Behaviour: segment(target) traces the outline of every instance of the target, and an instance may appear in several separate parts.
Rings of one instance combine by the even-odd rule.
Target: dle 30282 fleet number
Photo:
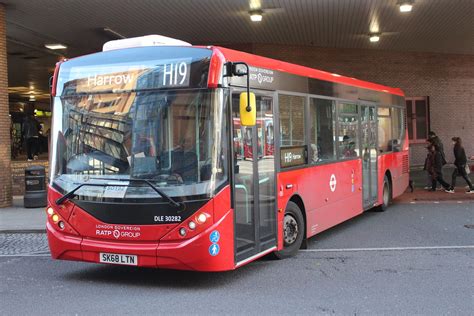
[[[181,216],[167,216],[161,215],[163,216],[154,216],[154,221],[157,222],[181,222]]]

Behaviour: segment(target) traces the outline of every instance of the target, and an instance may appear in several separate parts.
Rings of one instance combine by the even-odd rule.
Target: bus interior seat
[[[172,152],[172,170],[171,168],[172,173],[176,173],[180,175],[185,182],[197,182],[198,168],[197,153],[190,151],[186,151],[178,150]]]
[[[212,171],[212,165],[209,163],[205,163],[207,164],[202,165],[200,169],[200,177],[201,177],[200,181],[206,181],[211,179]]]

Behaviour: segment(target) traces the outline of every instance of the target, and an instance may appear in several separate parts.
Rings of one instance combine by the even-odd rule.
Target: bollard
[[[32,208],[45,207],[47,204],[47,199],[45,177],[45,168],[42,166],[30,166],[25,169],[25,183],[24,206],[26,208]]]

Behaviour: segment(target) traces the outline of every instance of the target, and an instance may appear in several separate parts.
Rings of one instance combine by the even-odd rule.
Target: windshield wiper
[[[107,186],[107,184],[88,183],[81,183],[73,189],[62,196],[55,201],[57,205],[61,205],[63,203],[67,200],[70,199],[76,195],[75,192],[79,189],[84,186]]]
[[[176,201],[157,187],[150,182],[149,180],[145,179],[134,179],[114,178],[94,178],[92,179],[109,180],[114,181],[135,182],[142,182],[146,184],[151,188],[157,193],[168,201],[170,205],[174,206],[175,207],[183,207],[185,203]]]
[[[165,193],[154,185],[148,180],[144,179],[134,179],[112,178],[92,178],[98,180],[116,181],[131,182],[142,182],[146,184],[162,197],[167,200],[170,205],[181,208],[179,211],[180,212],[184,210],[185,204],[182,202],[178,202]],[[67,200],[75,196],[75,192],[83,186],[112,186],[107,183],[101,184],[103,183],[81,183],[76,187],[62,196],[56,200],[56,204],[59,205],[63,203]],[[126,186],[125,184],[120,186]]]

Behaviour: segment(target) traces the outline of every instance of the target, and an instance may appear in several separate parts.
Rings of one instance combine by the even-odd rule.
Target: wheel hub
[[[284,241],[286,245],[290,245],[294,243],[296,240],[298,236],[299,231],[298,226],[298,224],[295,218],[290,214],[285,214],[284,221]]]
[[[383,194],[383,203],[386,205],[388,205],[389,201],[389,192],[387,184],[384,185]]]

